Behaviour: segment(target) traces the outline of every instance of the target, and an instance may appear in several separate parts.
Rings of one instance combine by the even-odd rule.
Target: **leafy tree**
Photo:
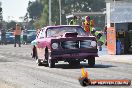
[[[48,22],[49,12],[49,8],[48,1],[50,0],[44,0],[44,7],[42,15],[40,21],[41,19],[40,23],[41,21],[41,26],[43,26],[48,25],[49,21]]]
[[[49,9],[48,4],[48,0],[38,0],[38,2],[43,4],[43,10],[39,19],[38,20],[37,19],[35,23],[34,21],[34,24],[35,28],[41,28],[47,25],[48,25],[48,20],[49,12],[47,11],[49,11],[48,7]]]
[[[105,0],[65,0],[65,2],[63,6],[64,7],[66,7],[68,11],[68,13],[75,12],[88,12],[92,10],[93,11],[101,11],[102,8],[105,8]]]
[[[12,22],[7,23],[7,29],[15,28],[16,24],[16,22],[14,21],[10,21]]]
[[[63,5],[62,9],[64,9],[66,14],[71,14],[73,12],[94,12],[103,11],[101,10],[105,8],[105,0],[65,0],[65,3],[62,3]],[[98,26],[98,24],[104,24],[104,21],[105,17],[103,16],[104,17],[92,16],[92,18],[94,18],[96,26]],[[100,25],[103,26],[105,25]]]
[[[105,8],[105,0],[61,0],[62,9],[64,12],[64,14],[62,14],[62,24],[66,24],[66,18],[65,18],[67,14],[71,14],[73,12],[89,12],[93,11],[91,12],[100,11],[104,8]],[[52,19],[55,19],[51,21],[53,21],[56,20],[58,24],[59,22],[59,6],[58,2],[59,4],[58,0],[52,0]]]
[[[62,14],[62,24],[66,24],[66,15],[71,14],[73,12],[88,12],[101,11],[104,7],[105,9],[105,0],[61,0],[62,10],[63,11],[65,12],[63,13]],[[38,27],[42,27],[46,25],[48,25],[49,21],[48,23],[49,11],[48,13],[49,7],[49,0],[37,0],[33,3],[36,3],[37,2],[42,4],[43,8],[43,10],[42,10],[39,18],[38,16],[38,20],[35,21],[34,25]],[[51,0],[51,9],[52,15],[51,13],[52,18],[51,18],[53,25],[54,23],[59,24],[60,19],[59,4],[59,0]],[[35,6],[34,7],[35,9]]]
[[[60,15],[59,10],[59,0],[51,0],[51,15],[52,19],[51,17],[52,24],[59,24],[60,17],[58,16]]]
[[[38,1],[32,2],[29,1],[29,2],[27,10],[29,14],[29,17],[32,19],[38,19],[40,17],[43,10],[43,5],[39,2]]]

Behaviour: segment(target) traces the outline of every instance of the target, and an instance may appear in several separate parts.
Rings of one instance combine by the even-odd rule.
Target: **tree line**
[[[62,8],[61,8],[63,13],[62,14],[62,24],[66,24],[66,16],[67,14],[71,14],[73,12],[90,12],[101,11],[104,7],[105,9],[105,0],[61,0],[61,2]],[[37,27],[42,27],[46,25],[48,25],[49,22],[48,21],[49,11],[48,13],[49,5],[49,0],[37,0],[33,2],[29,1],[29,2],[28,6],[27,11],[29,14],[29,18],[30,18],[34,21],[33,24]],[[59,12],[59,0],[51,0],[51,10],[52,14],[51,15],[52,19],[51,19],[53,24],[56,23],[54,24],[59,24],[59,19],[60,21],[59,15],[60,17]]]
[[[67,24],[66,19],[66,15],[71,14],[73,12],[92,12],[103,11],[101,10],[105,8],[105,0],[61,0],[61,4],[62,14],[62,24]],[[28,24],[30,25],[28,26],[35,26],[35,28],[40,28],[45,26],[49,24],[48,18],[49,16],[49,0],[36,0],[34,1],[30,1],[29,0],[27,9],[28,17],[29,19],[30,17],[30,20]],[[51,0],[51,15],[52,19],[51,17],[52,24],[54,24],[59,25],[60,19],[59,4],[59,0]],[[12,22],[7,24],[7,28],[9,28],[13,25],[14,27],[15,22]],[[101,21],[103,21],[101,20],[105,18],[101,18],[95,17],[95,21],[98,21],[98,24],[100,20]],[[26,13],[25,17],[25,19],[27,15]],[[99,24],[104,24],[105,23],[101,23]]]

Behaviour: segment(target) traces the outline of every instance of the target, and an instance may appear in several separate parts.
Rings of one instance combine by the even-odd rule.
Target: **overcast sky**
[[[26,14],[26,10],[28,6],[28,2],[29,0],[4,0],[0,0],[1,3],[2,1],[3,15],[3,19],[7,21],[13,20],[18,21],[22,21],[18,18],[24,16]],[[36,0],[31,0],[29,1],[34,1]]]

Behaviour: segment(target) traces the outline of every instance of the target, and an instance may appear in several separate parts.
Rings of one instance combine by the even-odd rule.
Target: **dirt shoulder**
[[[12,85],[8,83],[1,80],[0,81],[0,88],[17,88]]]

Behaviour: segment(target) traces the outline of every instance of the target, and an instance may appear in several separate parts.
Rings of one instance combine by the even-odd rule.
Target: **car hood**
[[[83,40],[88,39],[97,41],[96,40],[94,36],[78,36],[80,35],[77,36],[76,32],[75,34],[67,33],[67,34],[59,36],[54,36],[41,39],[36,39],[31,42],[31,45],[35,45],[39,42],[41,42],[42,45],[46,45],[44,44],[49,45],[53,42],[57,42],[66,41],[72,40],[70,41],[79,40]],[[45,42],[44,43],[44,41],[45,41]]]
[[[46,41],[49,42],[49,43],[59,41],[57,42],[61,41],[59,42],[64,41],[68,41],[81,40],[91,40],[96,41],[96,40],[95,36],[83,36],[71,37],[59,36],[60,37],[55,37],[47,38]]]

